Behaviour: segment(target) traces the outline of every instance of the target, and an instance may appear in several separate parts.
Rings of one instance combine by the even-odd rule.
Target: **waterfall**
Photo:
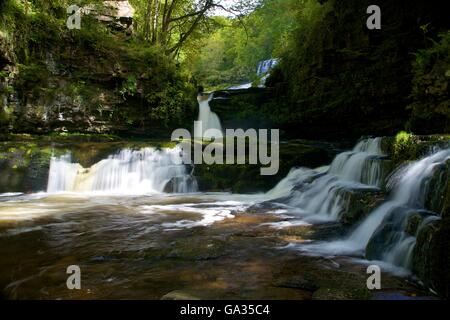
[[[265,86],[266,81],[269,76],[269,71],[275,67],[279,62],[279,60],[277,59],[267,59],[269,60],[264,60],[259,62],[256,69],[256,73],[257,77],[260,77],[258,87],[262,88],[266,87]],[[227,88],[229,90],[240,90],[252,88],[253,84],[252,82],[246,82],[248,83],[243,83],[238,85],[234,85]]]
[[[412,235],[408,235],[404,232],[408,219],[411,214],[424,211],[425,197],[428,191],[428,182],[432,177],[437,167],[450,158],[450,148],[436,153],[412,164],[394,174],[389,183],[393,188],[390,199],[371,213],[354,231],[347,240],[355,247],[359,249],[365,249],[371,239],[377,232],[381,232],[388,222],[399,230],[391,239],[380,258],[388,262],[405,267],[409,267],[410,258],[412,250],[415,244],[416,237]],[[426,218],[423,223],[428,223],[434,218],[428,219]]]
[[[258,77],[263,75],[270,71],[273,68],[278,64],[278,60],[276,59],[270,59],[266,60],[259,62],[257,69],[257,75]]]
[[[158,192],[166,192],[184,193],[197,191],[196,180],[187,172],[187,168],[182,163],[181,149],[177,147],[173,149],[166,149],[144,148],[140,150],[122,149],[119,153],[112,155],[89,168],[83,168],[80,164],[72,162],[70,154],[59,157],[52,157],[50,165],[49,178],[47,192],[106,192],[124,194],[142,194]]]
[[[216,113],[212,112],[209,103],[213,99],[213,94],[208,95],[210,96],[206,96],[200,95],[198,96],[199,108],[199,115],[198,120],[200,127],[195,128],[194,132],[201,133],[203,138],[211,139],[216,135],[208,130],[213,129],[218,130],[223,133],[223,132],[220,120]]]
[[[335,159],[331,165],[330,172],[340,177],[345,180],[358,182],[369,185],[378,186],[382,185],[383,175],[382,164],[383,154],[381,150],[381,138],[363,140],[356,145],[353,151],[341,153]]]
[[[286,196],[288,205],[300,209],[295,212],[309,220],[338,220],[349,204],[347,194],[354,192],[374,191],[382,185],[386,173],[381,164],[386,160],[381,150],[381,138],[363,140],[358,143],[352,151],[342,153],[336,156],[329,168],[321,168],[314,170],[302,168],[295,169],[267,195],[272,196]]]
[[[303,168],[298,168],[292,169],[286,177],[282,180],[271,190],[266,194],[272,199],[282,198],[287,195],[297,186],[304,183],[309,180],[310,180],[327,171],[329,167],[323,167],[313,170],[314,169]]]
[[[308,251],[317,252],[324,254],[364,254],[369,260],[380,260],[405,269],[410,269],[414,247],[416,243],[417,236],[423,228],[433,221],[440,219],[437,214],[426,210],[425,205],[426,195],[434,190],[429,190],[429,183],[438,169],[450,158],[450,148],[433,154],[399,169],[392,175],[387,184],[391,191],[388,200],[372,211],[348,236],[341,240],[308,245],[304,249]],[[407,231],[410,218],[415,215],[419,217],[421,221],[416,231]]]

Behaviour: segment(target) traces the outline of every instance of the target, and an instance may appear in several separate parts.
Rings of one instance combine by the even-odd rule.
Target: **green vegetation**
[[[196,78],[209,89],[223,89],[229,86],[257,80],[256,73],[257,66],[260,61],[280,56],[286,48],[286,44],[295,25],[297,13],[302,6],[302,1],[294,0],[266,0],[261,2],[259,7],[249,15],[240,19],[220,17],[213,18],[217,25],[216,30],[203,41],[203,45],[189,66]]]
[[[439,131],[450,132],[450,31],[441,34],[439,42],[433,41],[433,45],[426,49],[420,50],[416,55],[416,59],[413,64],[414,77],[413,82],[413,89],[411,97],[414,102],[408,106],[412,111],[408,125],[411,129],[423,133],[431,133]]]
[[[423,25],[428,23],[428,37],[435,37],[440,30],[445,30],[449,26],[440,16],[438,6],[427,5],[424,1],[418,1],[408,7],[406,15],[402,4],[386,1],[377,3],[383,10],[382,30],[370,31],[365,28],[367,16],[365,12],[371,1],[321,1],[309,0],[302,2],[304,6],[297,18],[297,28],[292,34],[288,49],[283,52],[279,70],[273,73],[273,79],[269,81],[270,85],[276,88],[280,96],[271,106],[272,112],[277,115],[276,123],[289,130],[306,135],[310,132],[320,132],[325,138],[356,137],[368,133],[375,135],[391,135],[404,128],[409,115],[407,108],[412,87],[413,74],[411,65],[414,57],[410,52],[415,52],[428,45],[428,41],[423,33]],[[296,131],[299,123],[304,125],[300,132]]]
[[[9,77],[8,91],[17,93],[13,96],[28,107],[21,110],[15,110],[14,117],[8,117],[1,111],[0,121],[11,123],[15,131],[41,133],[54,131],[113,132],[134,131],[144,135],[162,135],[171,128],[185,125],[194,117],[195,99],[195,88],[181,73],[171,57],[167,55],[162,48],[142,42],[137,38],[113,30],[91,16],[83,16],[81,30],[69,30],[66,26],[66,1],[53,1],[51,5],[44,1],[33,1],[7,0],[2,9],[0,26],[1,36],[0,54],[8,59],[0,67],[2,79]],[[0,82],[0,95],[9,93]]]
[[[226,2],[206,0],[129,0],[135,11],[133,20],[113,19],[103,23],[92,14],[83,15],[81,30],[69,30],[66,26],[68,1],[20,0],[5,0],[0,12],[0,131],[40,133],[59,132],[105,133],[136,136],[168,137],[173,129],[179,127],[191,128],[197,113],[195,92],[198,85],[214,90],[245,82],[260,83],[255,70],[260,61],[276,57],[281,61],[266,83],[268,89],[250,91],[213,104],[228,127],[247,126],[280,128],[285,137],[333,139],[355,139],[363,135],[393,135],[402,129],[418,134],[443,133],[450,131],[449,84],[450,67],[448,23],[438,8],[423,0],[417,1],[405,10],[402,4],[384,0],[378,4],[383,10],[382,29],[369,31],[365,26],[369,1],[305,0],[263,0]],[[104,2],[84,0],[78,5],[92,5],[99,14],[105,11]],[[213,15],[218,9],[228,13],[229,17]]]
[[[404,131],[400,131],[395,137],[393,148],[393,160],[399,162],[403,159],[413,159],[417,156],[416,151],[416,143],[413,135]]]

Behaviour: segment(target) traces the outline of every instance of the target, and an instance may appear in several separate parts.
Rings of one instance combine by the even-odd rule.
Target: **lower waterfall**
[[[59,157],[52,157],[50,167],[47,192],[107,192],[125,194],[142,194],[160,192],[188,193],[197,191],[197,182],[187,171],[187,167],[182,164],[181,148],[159,150],[151,147],[138,150],[122,149],[119,153],[112,155],[89,168],[83,168],[79,163],[73,163],[70,154]]]
[[[429,189],[429,182],[440,167],[450,159],[450,148],[435,153],[399,169],[392,175],[387,184],[390,194],[389,199],[375,209],[343,239],[329,242],[321,242],[304,246],[302,250],[330,255],[363,255],[370,260],[382,261],[407,270],[411,269],[413,250],[420,230],[431,222],[440,219],[439,214],[426,210],[425,205],[425,200],[428,193],[434,191]],[[414,215],[421,217],[420,223],[413,232],[407,230],[409,219]]]
[[[425,207],[425,197],[428,191],[428,182],[432,178],[436,168],[450,158],[450,148],[436,153],[412,164],[394,174],[389,183],[392,187],[390,199],[371,213],[354,231],[349,237],[347,241],[354,244],[356,248],[364,249],[378,232],[383,232],[383,228],[389,223],[395,228],[395,232],[391,232],[391,236],[382,253],[375,258],[409,269],[411,260],[411,254],[416,241],[415,235],[406,234],[406,225],[410,216],[415,213],[420,213],[428,215],[423,221],[418,230],[424,225],[437,218],[437,214],[426,212]]]

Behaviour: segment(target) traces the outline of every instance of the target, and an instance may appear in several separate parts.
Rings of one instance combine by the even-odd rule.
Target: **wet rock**
[[[172,258],[190,260],[212,260],[220,258],[226,254],[226,244],[224,240],[218,239],[205,239],[201,237],[196,237],[189,239],[183,239],[175,241],[172,245],[172,249],[168,252],[167,257]]]
[[[196,293],[189,292],[180,290],[175,290],[168,293],[161,298],[161,300],[202,300],[201,298],[196,295]]]
[[[427,185],[427,191],[425,200],[425,204],[426,208],[430,210],[442,214],[444,211],[445,202],[447,201],[450,202],[450,186],[450,159],[443,164],[435,167],[433,176],[430,180]]]
[[[163,190],[163,192],[168,193],[182,193],[187,192],[190,190],[195,190],[196,188],[197,182],[195,177],[191,176],[181,176],[179,177],[174,177],[170,179],[165,186]]]
[[[285,209],[285,206],[278,203],[276,203],[268,201],[263,201],[265,202],[258,203],[251,206],[246,210],[247,213],[258,214],[276,211]]]
[[[435,172],[432,178],[427,185],[427,191],[425,201],[427,208],[439,213],[442,219],[432,221],[419,230],[417,237],[416,245],[413,252],[413,272],[423,281],[425,285],[431,288],[447,299],[450,295],[450,160],[447,160],[446,164],[434,167]]]
[[[319,289],[318,285],[312,281],[307,279],[300,275],[295,275],[291,277],[289,277],[279,278],[274,280],[273,285],[277,287],[290,288],[299,289],[308,291],[313,292]]]
[[[348,234],[348,226],[346,226],[341,223],[326,223],[315,226],[313,227],[315,228],[311,228],[311,234],[309,234],[309,238],[311,239],[315,239],[319,241],[321,241],[325,239],[336,239],[344,237]]]
[[[428,287],[438,292],[440,296],[446,298],[450,297],[450,218],[445,218],[442,220],[436,220],[421,229],[418,235],[416,245],[413,254],[413,271],[424,283]]]
[[[417,233],[419,227],[423,220],[423,219],[422,215],[418,214],[412,214],[408,219],[406,228],[405,232],[412,236],[415,236]]]
[[[425,296],[414,294],[407,292],[377,292],[373,294],[372,300],[391,300],[389,301],[396,300],[435,300],[438,298],[430,296]]]
[[[366,258],[373,260],[382,260],[384,253],[390,250],[397,242],[403,235],[405,231],[404,226],[399,222],[402,218],[405,213],[403,207],[398,207],[391,212],[388,216],[386,216],[383,222],[374,233],[371,238],[366,248]]]
[[[46,152],[43,150],[42,152],[38,152],[31,155],[29,165],[25,175],[24,182],[24,186],[25,192],[35,192],[44,191],[47,189],[47,185],[49,173],[51,154],[50,152]]]
[[[383,222],[375,232],[368,244],[366,248],[366,257],[373,260],[378,259],[382,260],[384,254],[392,248],[402,239],[408,236],[416,236],[418,232],[423,226],[425,219],[429,217],[433,218],[435,214],[432,212],[424,210],[412,210],[402,207],[397,207],[389,214],[385,218]],[[405,214],[408,217],[404,220]]]
[[[354,190],[350,190],[342,194],[344,203],[345,203],[345,208],[341,216],[341,222],[347,225],[352,225],[366,216],[376,208],[384,200],[386,195],[383,191],[377,189],[369,190],[360,190],[356,189]]]
[[[315,300],[354,300],[369,299],[370,295],[369,291],[364,289],[356,289],[334,288],[322,288],[314,292],[312,299]]]

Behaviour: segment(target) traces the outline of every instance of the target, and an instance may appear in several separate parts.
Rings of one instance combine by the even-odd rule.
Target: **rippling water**
[[[197,256],[196,248],[204,252],[206,260],[210,254],[214,257],[213,242],[209,251],[202,248],[201,239],[194,238],[198,243],[190,243],[192,236],[213,223],[233,218],[258,200],[259,196],[241,196],[225,194],[208,194],[176,195],[158,194],[143,196],[118,196],[70,194],[43,194],[31,195],[5,194],[0,197],[0,267],[1,273],[0,282],[8,298],[67,298],[73,296],[83,298],[82,294],[98,298],[119,297],[159,298],[170,289],[171,284],[177,284],[177,268],[183,266],[168,266],[179,257]],[[85,280],[92,289],[78,293],[68,291],[65,284],[67,265],[80,265]],[[160,284],[138,283],[149,277]],[[145,293],[139,292],[139,286],[146,286]]]
[[[182,155],[176,150],[164,151],[150,148],[134,151],[126,149],[88,168],[72,163],[69,156],[51,159],[48,193],[28,194],[12,193],[0,194],[0,298],[23,299],[157,299],[176,295],[207,299],[311,299],[314,293],[318,298],[362,298],[355,293],[366,291],[367,273],[363,262],[355,263],[354,257],[362,258],[362,253],[351,253],[351,259],[335,247],[324,253],[316,245],[346,234],[345,226],[339,225],[339,218],[348,207],[346,194],[354,190],[361,192],[376,190],[384,177],[381,163],[387,159],[380,153],[380,139],[368,139],[359,143],[352,152],[340,153],[330,166],[315,169],[295,168],[273,189],[266,194],[244,195],[221,193],[196,193],[196,180],[187,168],[174,161]],[[66,268],[74,264],[81,268],[82,290],[68,290]],[[400,288],[416,295],[416,290],[394,276],[384,275],[382,280],[390,288]],[[163,193],[168,185],[173,192],[182,192],[175,194]]]

